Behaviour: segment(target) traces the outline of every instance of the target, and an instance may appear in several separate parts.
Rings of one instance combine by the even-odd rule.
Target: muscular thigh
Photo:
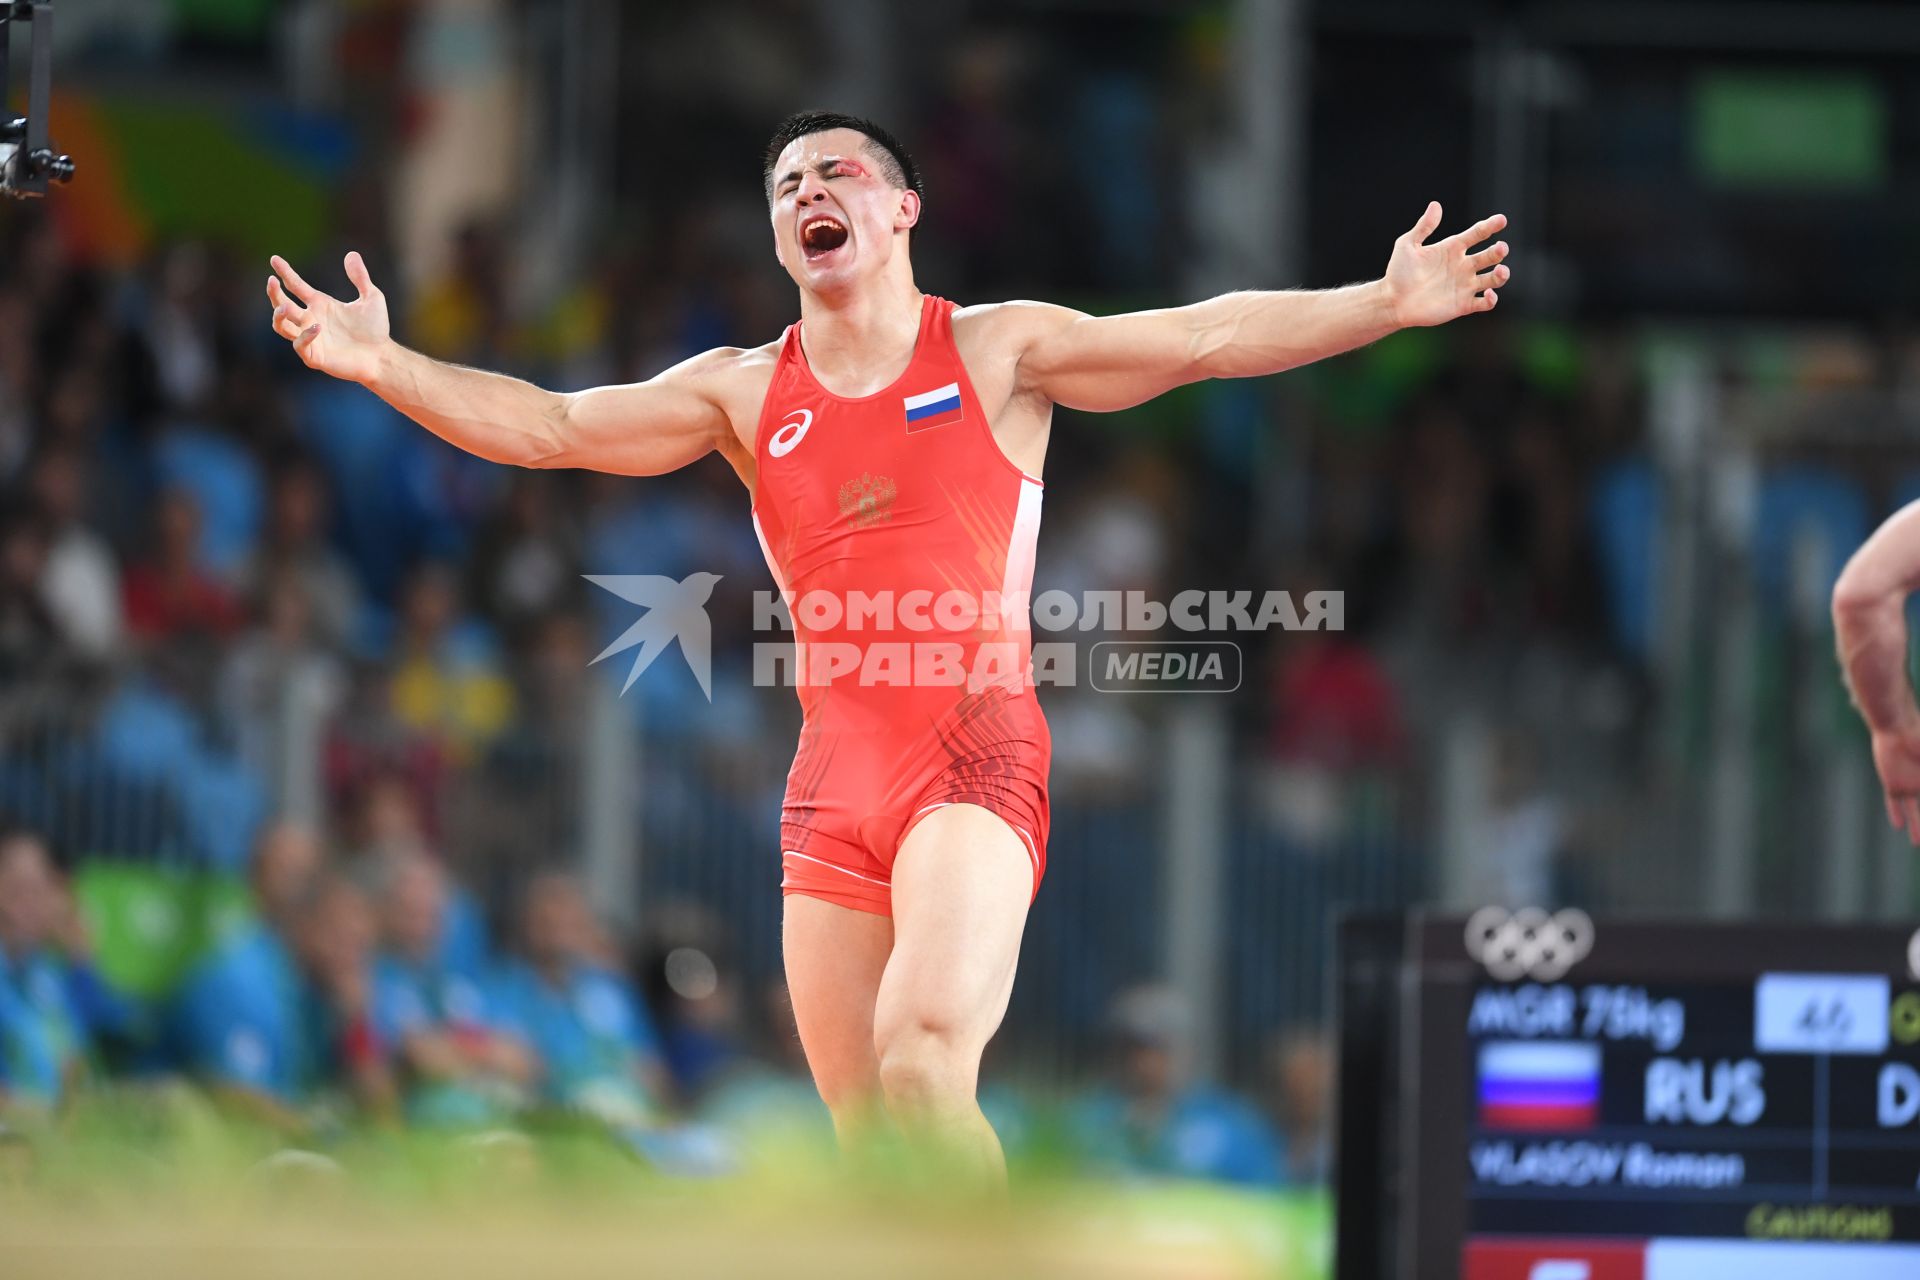
[[[925,817],[902,842],[892,870],[893,949],[881,984],[875,1018],[875,1037],[882,1051],[901,1034],[933,1034],[977,1054],[997,1029],[1008,1003],[1029,903],[1033,894],[1034,860],[1022,838],[989,810],[972,804],[952,804]]]
[[[845,907],[801,894],[790,894],[784,898],[783,947],[787,981],[802,1046],[819,1091],[830,1107],[872,1096],[878,1088],[874,1041],[874,1010],[893,939],[892,923],[887,917]]]

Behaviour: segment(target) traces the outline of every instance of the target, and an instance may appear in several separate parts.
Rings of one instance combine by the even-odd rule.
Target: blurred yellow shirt
[[[394,672],[391,687],[392,708],[397,717],[409,727],[431,734],[448,743],[460,757],[468,758],[499,735],[513,718],[515,698],[510,683],[499,674],[483,668],[467,668],[441,663],[423,655],[403,660]]]

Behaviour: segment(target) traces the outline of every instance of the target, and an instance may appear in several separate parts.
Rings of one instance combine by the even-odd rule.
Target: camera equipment
[[[18,199],[46,194],[48,181],[70,182],[76,170],[71,156],[57,153],[48,142],[48,121],[51,78],[51,46],[52,0],[0,0],[0,194]],[[31,24],[27,115],[21,116],[4,109],[10,78],[10,41],[13,25],[21,21]]]

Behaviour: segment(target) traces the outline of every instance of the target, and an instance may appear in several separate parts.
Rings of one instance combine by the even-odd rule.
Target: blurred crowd
[[[0,816],[14,831],[0,865],[0,1086],[10,1101],[57,1099],[79,1067],[190,1074],[271,1125],[311,1125],[317,1098],[423,1123],[473,1126],[550,1108],[639,1134],[792,1103],[800,1066],[774,963],[779,787],[799,716],[790,692],[751,687],[752,592],[771,587],[734,475],[715,457],[667,480],[510,471],[461,455],[354,388],[305,372],[267,325],[266,267],[213,238],[162,235],[129,267],[89,259],[42,208],[0,214],[8,254],[0,270]],[[1046,690],[1054,754],[1056,870],[1036,912],[1029,951],[1071,957],[1085,980],[1023,986],[1010,1023],[1081,1035],[1084,1088],[1060,1118],[990,1072],[990,1106],[1008,1140],[1062,1125],[1099,1164],[1273,1182],[1314,1180],[1324,1169],[1323,921],[1342,903],[1411,900],[1431,846],[1430,769],[1460,708],[1490,708],[1501,729],[1483,836],[1488,898],[1538,902],[1575,893],[1581,830],[1553,777],[1635,769],[1651,629],[1650,498],[1638,361],[1625,336],[1511,324],[1503,314],[1281,379],[1207,386],[1105,422],[1062,411],[1050,452],[1037,590],[1174,592],[1190,588],[1344,590],[1345,631],[1247,636],[1229,829],[1244,880],[1230,912],[1236,1095],[1187,1077],[1182,1014],[1147,965],[1100,959],[1139,951],[1157,867],[1158,702]],[[359,160],[339,184],[324,251],[295,265],[318,286],[342,292],[341,251],[359,248],[390,300],[399,337],[431,354],[568,388],[644,377],[702,348],[770,341],[795,310],[771,257],[754,164],[772,121],[813,92],[810,50],[832,53],[826,8],[689,6],[651,22],[618,118],[635,131],[579,277],[541,290],[520,276],[546,207],[467,220],[425,269],[401,261],[395,217],[406,21],[383,8],[345,64]],[[1140,14],[929,39],[938,65],[893,125],[918,148],[931,193],[915,252],[922,286],[963,301],[1036,294],[1104,309],[1181,298],[1207,246],[1208,187],[1191,180],[1225,136],[1227,28]],[[648,914],[620,936],[630,905],[583,900],[582,733],[608,705],[644,732],[636,820],[648,852]],[[617,701],[591,661],[631,618],[582,574],[715,572],[713,704],[678,663],[660,661]],[[246,907],[165,969],[117,928],[95,869],[125,863],[187,868],[249,885]],[[1362,893],[1340,873],[1391,863]],[[1114,883],[1073,898],[1079,869]]]
[[[278,821],[265,827],[249,863],[247,900],[170,987],[151,999],[120,992],[96,965],[87,927],[42,838],[21,830],[0,839],[0,1113],[20,1124],[44,1116],[106,1079],[191,1078],[239,1116],[293,1139],[312,1139],[353,1120],[478,1131],[530,1116],[572,1117],[601,1126],[663,1162],[699,1158],[698,1148],[669,1149],[668,1138],[697,1131],[668,1121],[698,1113],[765,1139],[775,1122],[819,1128],[791,1025],[755,1045],[701,1016],[655,1017],[655,1009],[675,1009],[673,989],[651,999],[633,979],[650,961],[624,953],[600,927],[577,880],[560,870],[530,872],[516,897],[509,946],[495,950],[476,904],[404,828],[389,828],[370,846],[329,848],[302,826]],[[651,967],[672,975],[700,952],[680,948]],[[675,977],[694,1005],[712,995],[681,974]]]
[[[296,823],[266,826],[250,859],[247,901],[166,993],[151,1000],[128,995],[102,974],[72,888],[41,837],[18,828],[0,835],[0,1134],[17,1125],[32,1136],[112,1077],[143,1087],[190,1080],[232,1116],[289,1142],[324,1143],[351,1124],[402,1124],[449,1133],[589,1125],[664,1172],[695,1176],[726,1172],[759,1155],[830,1145],[832,1128],[807,1079],[783,986],[766,991],[767,1035],[743,1036],[714,959],[689,935],[662,951],[628,952],[601,925],[576,878],[561,869],[532,872],[519,890],[509,944],[496,950],[474,904],[405,827],[364,848],[329,847]],[[1107,1027],[1111,1070],[1103,1081],[1051,1098],[990,1077],[982,1100],[1014,1159],[1041,1157],[1097,1176],[1210,1179],[1252,1186],[1320,1186],[1326,1178],[1331,1059],[1320,1036],[1306,1031],[1276,1042],[1263,1106],[1188,1079],[1182,1068],[1183,1009],[1168,989],[1142,986],[1120,994]]]

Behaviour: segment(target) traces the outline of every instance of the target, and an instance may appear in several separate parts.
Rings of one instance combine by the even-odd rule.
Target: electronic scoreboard
[[[1343,925],[1338,979],[1342,1050],[1337,1167],[1339,1280],[1920,1280],[1920,945],[1911,928],[1588,921],[1583,915],[1358,919]]]

